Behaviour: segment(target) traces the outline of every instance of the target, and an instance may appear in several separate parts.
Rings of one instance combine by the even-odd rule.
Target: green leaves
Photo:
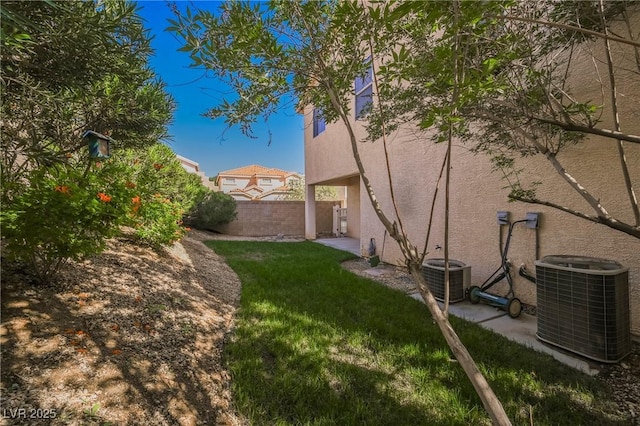
[[[363,34],[367,31],[366,23],[351,14],[352,10],[365,10],[356,2],[298,2],[274,1],[267,3],[251,3],[229,2],[222,3],[216,12],[200,11],[196,13],[178,12],[168,28],[184,41],[182,50],[189,52],[193,65],[206,67],[214,77],[228,85],[232,94],[224,97],[205,114],[213,118],[223,117],[228,126],[238,125],[245,134],[252,136],[252,125],[259,120],[265,119],[284,104],[296,103],[299,108],[311,103],[327,111],[325,118],[329,123],[339,117],[326,88],[330,84],[342,108],[349,111],[354,80],[360,71],[359,66],[367,56],[361,43]]]
[[[227,194],[220,192],[208,192],[205,196],[192,210],[186,219],[187,223],[196,228],[206,230],[215,230],[218,226],[229,223],[235,219],[237,214],[236,209],[236,202],[234,198]]]
[[[499,61],[495,58],[490,58],[483,61],[483,71],[486,73],[492,73],[495,69],[499,63]]]
[[[3,2],[2,11],[21,17],[20,25],[13,21],[3,19],[1,112],[4,124],[1,147],[3,200],[10,195],[3,189],[11,186],[11,182],[19,180],[26,169],[43,164],[64,163],[66,154],[81,150],[80,135],[87,129],[110,134],[117,142],[117,147],[136,146],[148,146],[167,136],[167,125],[174,109],[173,101],[146,63],[152,53],[149,38],[136,11],[136,5],[125,1],[99,2],[46,2]],[[11,30],[11,25],[18,25],[22,30],[10,39],[4,38],[4,34]],[[17,152],[25,162],[17,162]]]
[[[109,180],[102,169],[85,174],[81,166],[58,166],[51,170],[43,169],[34,170],[28,174],[29,183],[9,204],[5,205],[1,224],[3,236],[9,256],[29,262],[40,280],[47,281],[54,275],[60,265],[70,259],[80,259],[102,250],[105,239],[115,235],[129,210],[129,195],[125,187]]]
[[[41,281],[47,281],[55,274],[60,266],[70,259],[79,260],[102,251],[107,239],[119,234],[121,225],[135,229],[135,236],[148,244],[159,246],[173,242],[184,235],[184,229],[181,225],[181,218],[204,197],[208,190],[202,186],[199,177],[185,171],[169,147],[158,144],[145,150],[133,150],[119,151],[117,156],[107,161],[91,163],[88,168],[83,158],[70,158],[67,164],[40,168],[28,172],[28,183],[15,191],[11,202],[4,205],[0,224],[8,256],[30,263]]]

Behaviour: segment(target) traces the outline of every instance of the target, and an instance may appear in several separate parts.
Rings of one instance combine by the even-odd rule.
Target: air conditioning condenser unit
[[[617,362],[631,352],[630,314],[629,301],[628,269],[616,262],[608,260],[586,257],[556,255],[545,257],[536,262],[537,307],[537,335],[540,340],[601,362]]]
[[[467,266],[462,262],[455,260],[449,259],[449,273],[450,281],[449,302],[454,303],[465,299],[466,291],[470,284],[471,274],[471,266]],[[444,302],[445,298],[444,290],[445,288],[445,264],[444,259],[440,258],[426,259],[422,266],[422,273],[433,296],[439,301]]]

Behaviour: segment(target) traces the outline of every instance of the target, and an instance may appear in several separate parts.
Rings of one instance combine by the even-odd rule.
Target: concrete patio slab
[[[324,238],[313,240],[315,242],[341,250],[345,251],[350,252],[358,256],[362,256],[360,246],[360,242],[358,239],[347,237],[337,237],[335,238]]]
[[[537,322],[536,317],[523,313],[517,318],[510,318],[504,311],[482,303],[472,304],[466,300],[449,305],[450,314],[468,321],[474,322],[485,328],[493,331],[534,350],[548,354],[562,363],[590,375],[598,374],[599,370],[594,367],[597,363],[591,363],[584,358],[542,342],[536,338]],[[352,253],[358,256],[362,256],[359,240],[353,238],[343,237],[341,238],[326,238],[314,240],[315,242]],[[387,265],[382,264],[364,271],[373,277],[381,276],[394,273],[393,267],[386,267]],[[422,298],[419,293],[413,293],[408,295],[419,301],[423,302]]]
[[[449,306],[449,312],[457,317],[465,319],[471,322],[480,323],[508,315],[503,311],[501,311],[486,305],[474,305],[470,303],[458,302]],[[418,292],[410,295],[417,300],[422,302],[423,301],[422,297]],[[441,307],[443,307],[443,303],[439,303]]]
[[[595,368],[587,361],[572,355],[560,349],[555,349],[550,345],[544,343],[537,339],[536,335],[537,327],[537,322],[536,317],[523,313],[517,318],[511,318],[506,315],[504,317],[481,323],[480,325],[489,329],[510,339],[537,351],[549,354],[554,358],[561,362],[585,373],[591,375],[597,374],[599,370]]]
[[[536,338],[537,322],[536,317],[523,313],[517,318],[511,318],[503,311],[485,304],[471,304],[468,300],[449,305],[450,314],[468,321],[474,322],[507,338],[539,352],[547,353],[557,360],[571,367],[590,375],[598,374],[599,370],[595,368],[586,360],[563,350],[543,343]],[[417,300],[423,301],[419,293],[409,295]],[[439,302],[441,307],[444,305]]]

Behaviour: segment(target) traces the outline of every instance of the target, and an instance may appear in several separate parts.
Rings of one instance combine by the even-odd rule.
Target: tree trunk
[[[468,377],[481,400],[494,425],[512,425],[502,405],[457,334],[456,334],[447,318],[440,308],[437,302],[428,289],[421,272],[421,265],[412,260],[409,265],[410,272],[416,283],[418,289],[435,321],[442,333],[449,347]]]

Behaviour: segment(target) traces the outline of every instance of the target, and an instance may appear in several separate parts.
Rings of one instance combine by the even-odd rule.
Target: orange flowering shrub
[[[60,266],[70,259],[79,260],[103,251],[107,239],[117,235],[123,225],[134,228],[137,236],[147,243],[158,245],[170,243],[182,237],[185,231],[181,224],[182,216],[204,197],[208,190],[202,185],[198,176],[187,173],[168,146],[159,144],[143,151],[121,150],[110,159],[93,163],[94,167],[86,169],[87,159],[79,156],[67,162],[30,171],[23,185],[15,190],[11,203],[0,210],[3,241],[3,253],[12,258],[30,263],[30,268],[40,281],[46,282],[55,274]]]
[[[181,238],[185,233],[181,222],[185,211],[189,211],[208,191],[201,183],[198,177],[185,171],[171,149],[165,145],[159,144],[142,152],[130,150],[114,156],[115,160],[128,166],[130,174],[126,179],[135,185],[135,192],[130,199],[129,208],[129,225],[136,230],[136,235],[147,243],[156,244],[167,244]]]
[[[131,207],[128,201],[134,194],[125,186],[126,179],[115,178],[126,170],[113,162],[103,162],[103,167],[85,172],[85,162],[78,159],[77,163],[60,164],[33,170],[28,175],[28,182],[2,212],[1,230],[9,257],[27,262],[38,279],[43,282],[47,282],[68,259],[80,260],[103,250],[106,240],[118,234],[121,226],[125,224]]]
[[[53,189],[56,191],[65,194],[70,195],[70,190],[69,186],[65,185],[58,185]]]
[[[100,193],[97,193],[97,198],[101,201],[107,203],[111,201],[112,197],[102,192],[98,192]]]

